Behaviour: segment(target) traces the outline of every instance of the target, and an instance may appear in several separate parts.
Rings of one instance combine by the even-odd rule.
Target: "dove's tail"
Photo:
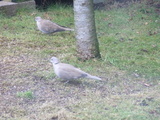
[[[63,27],[65,28],[62,29],[69,31],[74,31],[74,29],[68,28]]]
[[[92,79],[98,80],[102,80],[102,79],[96,76],[88,75],[87,78]]]
[[[69,27],[61,26],[59,25],[60,30],[63,31],[74,31],[74,29],[68,28]]]

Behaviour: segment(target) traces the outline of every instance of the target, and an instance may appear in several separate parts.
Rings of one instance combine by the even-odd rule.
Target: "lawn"
[[[57,33],[50,35],[42,34],[37,28],[34,19],[37,15],[67,27],[74,28],[73,8],[68,6],[58,5],[51,6],[47,11],[39,11],[35,9],[19,9],[16,15],[12,17],[8,17],[4,15],[0,15],[0,85],[0,120],[159,120],[160,118],[160,44],[160,16],[159,9],[152,6],[135,2],[135,3],[119,7],[115,4],[105,8],[102,10],[95,10],[95,18],[100,50],[102,59],[94,59],[83,62],[78,60],[76,56],[76,44],[75,33],[69,31]],[[56,56],[63,62],[71,64],[93,75],[101,77],[104,81],[100,81],[85,79],[78,80],[67,83],[55,77],[52,65],[49,60],[52,56]]]

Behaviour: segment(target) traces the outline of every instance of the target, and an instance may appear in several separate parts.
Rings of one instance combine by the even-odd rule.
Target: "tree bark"
[[[97,57],[99,58],[101,57],[99,51],[99,45],[96,32],[95,22],[94,13],[93,4],[93,0],[74,0],[74,12],[75,26],[75,30],[77,42],[77,49],[78,57],[83,60],[85,60]]]

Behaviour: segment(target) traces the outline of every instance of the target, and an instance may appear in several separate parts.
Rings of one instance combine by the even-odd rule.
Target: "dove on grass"
[[[60,62],[58,58],[54,57],[53,56],[50,60],[50,62],[52,62],[54,69],[55,74],[60,78],[64,80],[68,80],[67,81],[76,79],[85,78],[93,79],[97,80],[101,80],[102,79],[96,76],[93,76],[73,66],[69,64],[63,63]]]
[[[41,32],[45,34],[49,34],[57,32],[66,31],[74,31],[74,29],[72,29],[65,27],[59,25],[49,20],[43,19],[40,17],[35,17],[35,20],[38,28]]]

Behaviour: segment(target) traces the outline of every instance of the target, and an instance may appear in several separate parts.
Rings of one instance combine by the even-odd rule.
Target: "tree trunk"
[[[101,57],[99,51],[99,45],[96,32],[95,22],[94,13],[93,4],[93,0],[74,0],[74,14],[75,24],[75,28],[77,43],[77,49],[78,57],[83,60],[85,60],[97,57],[99,58]]]

